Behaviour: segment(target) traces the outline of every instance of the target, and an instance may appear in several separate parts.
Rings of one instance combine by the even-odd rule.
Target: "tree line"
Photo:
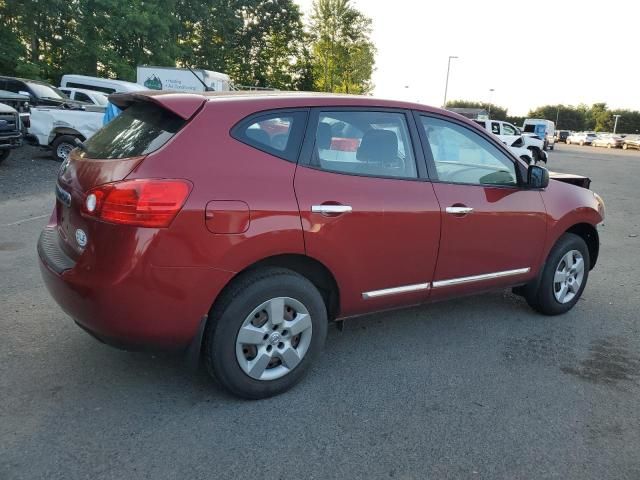
[[[609,109],[605,103],[596,103],[590,106],[583,104],[576,106],[559,104],[555,105],[545,105],[529,111],[527,117],[509,116],[507,108],[492,104],[465,100],[454,100],[447,102],[447,107],[474,108],[481,108],[491,112],[491,119],[507,121],[516,125],[522,125],[525,118],[540,118],[554,121],[557,129],[579,131],[612,132],[615,124],[615,115],[620,115],[616,128],[617,133],[635,134],[640,132],[640,111],[625,109]]]
[[[0,0],[0,74],[47,80],[57,85],[63,74],[73,73],[136,81],[136,65],[187,66],[227,73],[236,85],[295,90],[312,90],[351,93],[369,93],[372,88],[371,77],[374,67],[375,48],[370,39],[372,21],[351,5],[350,0],[315,0],[310,17],[305,19],[297,4],[289,0]]]

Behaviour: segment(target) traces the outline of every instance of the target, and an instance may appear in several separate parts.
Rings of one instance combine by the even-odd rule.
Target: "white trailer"
[[[229,76],[225,74],[201,69],[194,69],[191,71],[188,69],[167,67],[147,66],[137,66],[137,83],[149,89],[158,90],[165,90],[185,92],[200,92],[205,91],[205,84],[210,90],[219,91],[227,91],[231,89]]]

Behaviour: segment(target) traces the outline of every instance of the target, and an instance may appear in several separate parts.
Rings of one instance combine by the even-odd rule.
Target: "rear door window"
[[[178,116],[156,105],[145,102],[139,102],[132,105],[126,109],[118,116],[94,134],[91,138],[84,142],[86,157],[94,159],[116,159],[147,155],[163,146],[182,128],[186,121]]]
[[[320,112],[315,137],[315,147],[310,163],[313,167],[338,173],[369,176],[413,179],[418,177],[410,136],[405,114],[398,112],[360,110],[356,111],[341,110]]]

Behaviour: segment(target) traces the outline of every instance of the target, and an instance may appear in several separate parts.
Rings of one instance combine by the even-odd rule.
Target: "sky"
[[[372,39],[377,48],[376,69],[373,76],[374,96],[441,106],[444,98],[448,56],[458,56],[451,63],[447,100],[461,99],[495,103],[508,109],[509,115],[526,115],[530,109],[547,104],[575,105],[582,103],[606,102],[610,108],[640,109],[640,2],[633,0],[584,1],[574,0],[544,0],[505,2],[473,0],[351,0],[352,5],[372,19]],[[312,0],[296,0],[306,15],[311,11]]]

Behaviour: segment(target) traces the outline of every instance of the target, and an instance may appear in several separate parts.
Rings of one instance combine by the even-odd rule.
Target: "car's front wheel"
[[[0,163],[7,159],[9,157],[11,150],[9,149],[2,149],[4,150],[0,150]]]
[[[536,288],[528,285],[525,289],[525,297],[530,306],[541,313],[548,315],[555,315],[567,312],[577,303],[586,285],[590,268],[590,260],[588,248],[584,240],[575,234],[566,233],[558,241],[551,251],[544,266]]]
[[[270,268],[243,274],[224,292],[211,311],[205,335],[204,354],[208,371],[225,387],[235,395],[249,399],[259,399],[279,394],[289,389],[301,380],[309,366],[323,347],[327,330],[327,310],[322,297],[316,287],[306,278],[290,270]]]

